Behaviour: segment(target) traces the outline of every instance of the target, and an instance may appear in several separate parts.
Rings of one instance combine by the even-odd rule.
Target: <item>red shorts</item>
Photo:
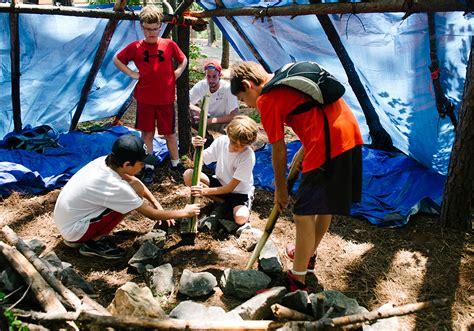
[[[123,219],[124,215],[118,212],[108,209],[100,215],[90,220],[88,229],[84,235],[76,242],[82,242],[94,239],[95,238],[103,236],[111,232],[116,225]]]
[[[160,105],[151,105],[137,102],[137,109],[136,128],[141,131],[148,132],[155,130],[155,122],[158,129],[158,133],[162,135],[167,135],[175,133],[175,117],[174,104]]]

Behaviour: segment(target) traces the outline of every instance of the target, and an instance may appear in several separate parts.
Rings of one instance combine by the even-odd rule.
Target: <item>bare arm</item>
[[[133,79],[138,80],[140,75],[139,76],[139,72],[134,71],[130,69],[127,65],[123,63],[115,56],[113,60],[114,63],[121,72],[125,73],[125,74]]]
[[[275,193],[274,200],[275,204],[281,209],[279,210],[286,208],[288,205],[289,199],[287,187],[286,172],[287,156],[286,145],[284,139],[282,139],[272,144],[272,162],[274,170],[275,182]]]
[[[188,58],[184,58],[183,62],[180,63],[177,67],[174,72],[175,74],[175,78],[178,79],[182,74],[186,67],[188,62],[187,59]]]
[[[199,215],[200,211],[200,207],[199,204],[190,204],[186,205],[183,209],[175,210],[159,210],[157,209],[145,200],[143,204],[138,208],[136,210],[145,216],[151,219],[156,220],[163,220],[174,219],[178,218],[191,217],[195,215]]]
[[[211,187],[203,186],[199,185],[191,187],[191,194],[194,196],[201,196],[220,195],[230,193],[239,185],[240,181],[234,178],[232,178],[230,182],[223,186],[219,187]]]
[[[236,115],[238,115],[239,110],[237,108],[233,110],[228,114],[223,116],[217,117],[212,117],[208,118],[208,124],[227,123],[231,121]]]

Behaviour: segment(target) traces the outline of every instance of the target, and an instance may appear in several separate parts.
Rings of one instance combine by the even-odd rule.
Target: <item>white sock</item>
[[[294,271],[292,268],[291,272],[293,275],[298,276],[303,276],[307,274],[307,271],[303,271],[299,272],[300,271]]]
[[[150,169],[154,170],[154,166],[153,165],[145,164],[145,168],[148,169]]]
[[[171,164],[174,168],[175,167],[181,162],[178,160],[171,160]]]

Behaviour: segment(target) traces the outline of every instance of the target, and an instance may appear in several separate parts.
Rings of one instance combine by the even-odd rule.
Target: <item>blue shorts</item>
[[[341,154],[332,159],[321,167],[302,174],[300,184],[293,209],[294,215],[341,215],[348,216],[350,215],[352,203],[356,202],[360,202],[362,186],[362,155],[361,146],[359,145]]]

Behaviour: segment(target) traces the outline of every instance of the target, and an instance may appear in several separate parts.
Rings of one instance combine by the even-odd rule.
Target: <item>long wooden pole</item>
[[[294,5],[264,8],[260,7],[222,8],[213,10],[189,13],[190,16],[204,18],[222,16],[253,16],[257,17],[274,16],[293,16],[319,14],[350,14],[373,13],[402,12],[410,13],[431,12],[452,12],[456,11],[469,12],[474,11],[474,5],[471,0],[464,4],[456,0],[421,0],[408,2],[405,0],[389,0],[381,2],[336,3],[331,3],[304,5]]]
[[[247,270],[251,268],[256,260],[259,256],[261,251],[273,230],[280,214],[279,208],[275,205],[272,210],[267,221],[264,231],[251,256],[246,266]],[[293,158],[287,178],[287,186],[289,193],[290,193],[296,180],[298,177],[300,170],[301,163],[303,159],[304,155],[304,150],[301,146]]]
[[[10,36],[10,47],[11,69],[11,87],[12,107],[13,115],[14,131],[21,131],[22,127],[21,113],[20,90],[20,55],[19,36],[18,17],[18,13],[10,12],[9,18]],[[15,0],[12,0],[11,6],[7,4],[7,8],[13,8],[15,5]]]
[[[53,15],[66,16],[85,17],[124,20],[139,20],[139,16],[137,12],[114,11],[108,10],[58,6],[42,5],[41,6],[24,4],[17,4],[13,6],[6,4],[0,3],[0,12],[6,12],[18,14],[22,13],[25,14],[32,14]],[[205,20],[194,17],[182,16],[177,17],[169,14],[164,14],[163,21],[165,23],[175,22],[177,24],[192,26],[200,24],[208,24]]]
[[[2,228],[2,232],[9,243],[17,248],[38,271],[41,275],[48,283],[55,290],[76,310],[82,309],[82,304],[80,299],[70,290],[63,285],[51,272],[42,260],[38,257],[35,254],[25,242],[20,238],[17,235],[9,226],[5,226]]]
[[[28,260],[15,248],[8,245],[0,241],[0,251],[5,257],[13,268],[20,274],[27,284],[31,284],[31,288],[42,308],[48,313],[66,313],[66,310],[57,297],[55,292],[47,283],[44,279]]]

